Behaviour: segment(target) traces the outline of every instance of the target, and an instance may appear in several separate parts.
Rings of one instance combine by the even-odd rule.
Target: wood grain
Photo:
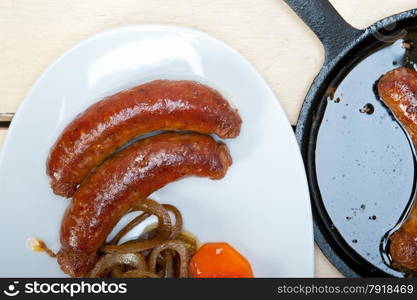
[[[0,0],[0,113],[15,112],[27,92],[46,67],[59,57],[63,52],[76,43],[98,32],[119,26],[148,23],[171,24],[191,27],[208,33],[226,42],[247,58],[268,82],[277,96],[292,123],[295,124],[299,109],[310,84],[320,69],[324,57],[323,48],[316,37],[286,5],[283,0],[139,0],[125,0],[121,1],[105,0]],[[363,28],[384,17],[409,9],[417,7],[416,0],[330,0],[348,22],[356,27]],[[340,273],[330,264],[316,246],[316,277],[341,277]],[[0,148],[7,131],[0,129]]]

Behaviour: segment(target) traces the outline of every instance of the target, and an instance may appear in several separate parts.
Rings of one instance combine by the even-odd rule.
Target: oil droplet
[[[369,115],[370,115],[374,113],[374,106],[371,104],[369,103],[365,105],[358,111],[361,113],[365,113]]]

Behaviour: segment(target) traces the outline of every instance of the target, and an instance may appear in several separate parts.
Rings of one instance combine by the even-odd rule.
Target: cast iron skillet
[[[404,277],[408,275],[391,268],[387,249],[390,235],[403,221],[413,202],[415,191],[415,154],[407,135],[379,100],[374,88],[376,82],[384,73],[401,65],[413,67],[416,54],[413,48],[414,39],[417,45],[417,9],[405,12],[386,18],[363,30],[359,30],[347,24],[327,0],[284,0],[319,38],[324,46],[326,54],[324,66],[312,84],[301,110],[296,128],[296,136],[303,155],[310,187],[316,242],[327,257],[346,277]]]

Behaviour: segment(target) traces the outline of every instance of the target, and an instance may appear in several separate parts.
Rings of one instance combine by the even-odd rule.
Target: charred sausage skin
[[[55,194],[70,198],[74,193],[77,187],[90,172],[95,167],[116,150],[132,139],[145,133],[161,130],[185,130],[208,134],[214,133],[223,138],[233,138],[239,134],[242,121],[237,111],[216,90],[194,81],[186,81],[156,80],[118,93],[93,104],[66,127],[51,149],[47,163],[47,174],[51,180],[51,186]]]
[[[58,262],[64,272],[73,277],[83,276],[89,271],[96,261],[97,257],[97,251],[103,244],[106,238],[118,221],[129,209],[134,201],[145,197],[169,183],[188,176],[208,177],[212,179],[222,179],[232,162],[227,146],[220,142],[216,142],[212,137],[194,133],[183,134],[170,132],[146,138],[135,143],[111,157],[89,175],[76,192],[72,201],[64,215],[61,226],[60,238],[62,247],[58,254]]]
[[[398,121],[402,124],[417,148],[417,71],[407,68],[401,67],[391,71],[386,74],[378,81],[377,88],[380,98],[390,110]],[[409,214],[406,220],[401,226],[390,238],[390,253],[394,267],[400,270],[417,271],[417,202],[415,201],[414,205]]]
[[[402,124],[412,139],[415,145],[417,141],[417,72],[411,69],[403,67],[400,67],[387,73],[378,81],[377,88],[379,96],[384,103],[390,110],[398,121]]]

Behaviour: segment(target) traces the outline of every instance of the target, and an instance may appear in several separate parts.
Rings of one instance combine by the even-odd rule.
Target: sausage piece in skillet
[[[221,179],[226,173],[232,162],[227,146],[220,142],[216,142],[212,137],[195,133],[183,134],[170,132],[146,138],[135,143],[111,157],[89,175],[76,192],[73,199],[62,220],[60,237],[62,247],[58,254],[58,262],[65,273],[74,277],[84,276],[92,267],[97,259],[97,251],[103,244],[106,238],[118,221],[130,208],[135,201],[145,197],[169,183],[188,176],[208,177],[212,179]]]
[[[208,134],[214,133],[223,138],[234,138],[240,133],[241,119],[237,112],[217,91],[202,84],[192,81],[184,81],[156,80],[116,94],[106,98],[92,105],[66,127],[52,148],[47,163],[47,173],[51,180],[51,185],[54,193],[66,197],[72,197],[77,187],[93,168],[100,164],[103,160],[129,140],[145,133],[161,130],[185,130]]]
[[[378,82],[377,87],[379,95],[382,100],[409,134],[416,148],[417,146],[417,72],[408,68],[402,67],[393,70],[384,75]],[[417,272],[417,201],[402,226],[390,237],[390,252],[394,267],[403,270],[409,270]]]

